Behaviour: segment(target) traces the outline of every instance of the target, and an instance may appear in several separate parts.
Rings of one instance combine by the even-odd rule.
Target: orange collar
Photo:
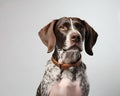
[[[65,63],[61,64],[54,59],[54,57],[51,58],[51,59],[54,64],[59,67],[61,68],[59,69],[65,70],[69,68],[70,67],[77,67],[78,66],[78,62],[81,60],[79,60],[74,64],[67,64]]]

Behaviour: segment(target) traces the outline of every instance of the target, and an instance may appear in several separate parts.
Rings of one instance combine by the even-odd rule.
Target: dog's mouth
[[[79,46],[77,45],[79,44],[74,43],[76,44],[74,44],[68,48],[63,48],[64,51],[74,50],[78,50],[80,53],[82,50],[83,49]]]

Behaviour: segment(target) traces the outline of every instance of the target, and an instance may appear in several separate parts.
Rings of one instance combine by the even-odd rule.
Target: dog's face
[[[93,55],[92,48],[94,45],[97,39],[97,34],[91,26],[83,20],[82,20],[78,18],[67,17],[63,17],[63,18],[58,19],[51,22],[46,26],[42,29],[40,30],[39,35],[43,42],[48,48],[48,52],[51,52],[55,47],[55,53],[56,51],[60,58],[59,61],[62,62],[66,63],[70,62],[69,57],[70,57],[72,62],[74,62],[81,57],[80,53],[83,49],[83,43],[84,41],[86,51],[89,55]]]
[[[81,50],[82,52],[82,43],[85,37],[85,29],[83,23],[80,19],[76,18],[61,18],[61,20],[60,18],[56,24],[54,31],[56,39],[56,44],[58,47],[59,48],[65,50],[65,51],[74,48],[72,49],[77,48],[78,48],[80,52]]]

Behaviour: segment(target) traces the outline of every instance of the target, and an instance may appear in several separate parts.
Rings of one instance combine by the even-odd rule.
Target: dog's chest
[[[52,72],[52,76],[54,76],[55,81],[53,81],[51,85],[52,85],[50,89],[49,88],[50,92],[50,96],[81,96],[82,92],[81,91],[81,85],[80,87],[81,79],[81,73],[82,75],[81,71],[76,70],[77,68],[75,69],[71,67],[71,68],[68,69],[70,70],[64,70],[61,74],[61,70],[60,69],[56,69],[56,66],[55,68],[53,67],[51,74]],[[80,70],[79,67],[78,69]]]
[[[64,78],[59,82],[54,83],[54,84],[51,89],[50,94],[49,96],[81,96],[82,92],[81,90],[80,83],[79,81],[71,81],[71,80],[67,78]]]
[[[43,96],[46,96],[48,94],[59,94],[57,95],[49,95],[51,96],[82,96],[80,95],[82,91],[82,95],[85,88],[85,90],[86,90],[88,86],[88,84],[86,80],[85,72],[85,68],[81,66],[75,69],[77,69],[75,72],[73,68],[72,68],[68,70],[64,70],[61,75],[60,72],[61,74],[61,69],[53,64],[52,61],[48,61],[43,79],[41,83],[41,94],[42,92]],[[61,94],[64,93],[65,93],[65,91],[67,95]],[[75,95],[73,95],[73,94],[77,94]],[[71,94],[72,94],[72,95],[69,95]]]
[[[85,69],[81,66],[76,67],[78,68],[71,67],[67,70],[63,70],[63,71],[58,67],[51,62],[53,61],[49,61],[46,67],[46,72],[45,70],[44,78],[54,81],[57,81],[55,82],[59,81],[58,82],[61,81],[61,80],[66,78],[73,82],[74,81],[80,81],[82,78],[85,72]]]

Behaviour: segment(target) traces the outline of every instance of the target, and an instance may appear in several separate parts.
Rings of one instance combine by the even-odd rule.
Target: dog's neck
[[[70,67],[72,65],[78,64],[76,63],[81,62],[81,55],[79,50],[75,49],[66,50],[60,49],[55,48],[52,58],[53,56],[54,60],[55,61],[59,63],[57,64],[67,64],[68,65],[69,63]]]
[[[52,55],[52,56],[58,63],[59,58],[59,54],[57,50],[56,51],[56,47]]]
[[[80,59],[74,63],[73,64],[63,63],[62,64],[55,60],[53,56],[51,59],[54,64],[62,70],[66,70],[70,68],[70,67],[74,67],[75,68],[79,66],[82,62],[81,59]]]

